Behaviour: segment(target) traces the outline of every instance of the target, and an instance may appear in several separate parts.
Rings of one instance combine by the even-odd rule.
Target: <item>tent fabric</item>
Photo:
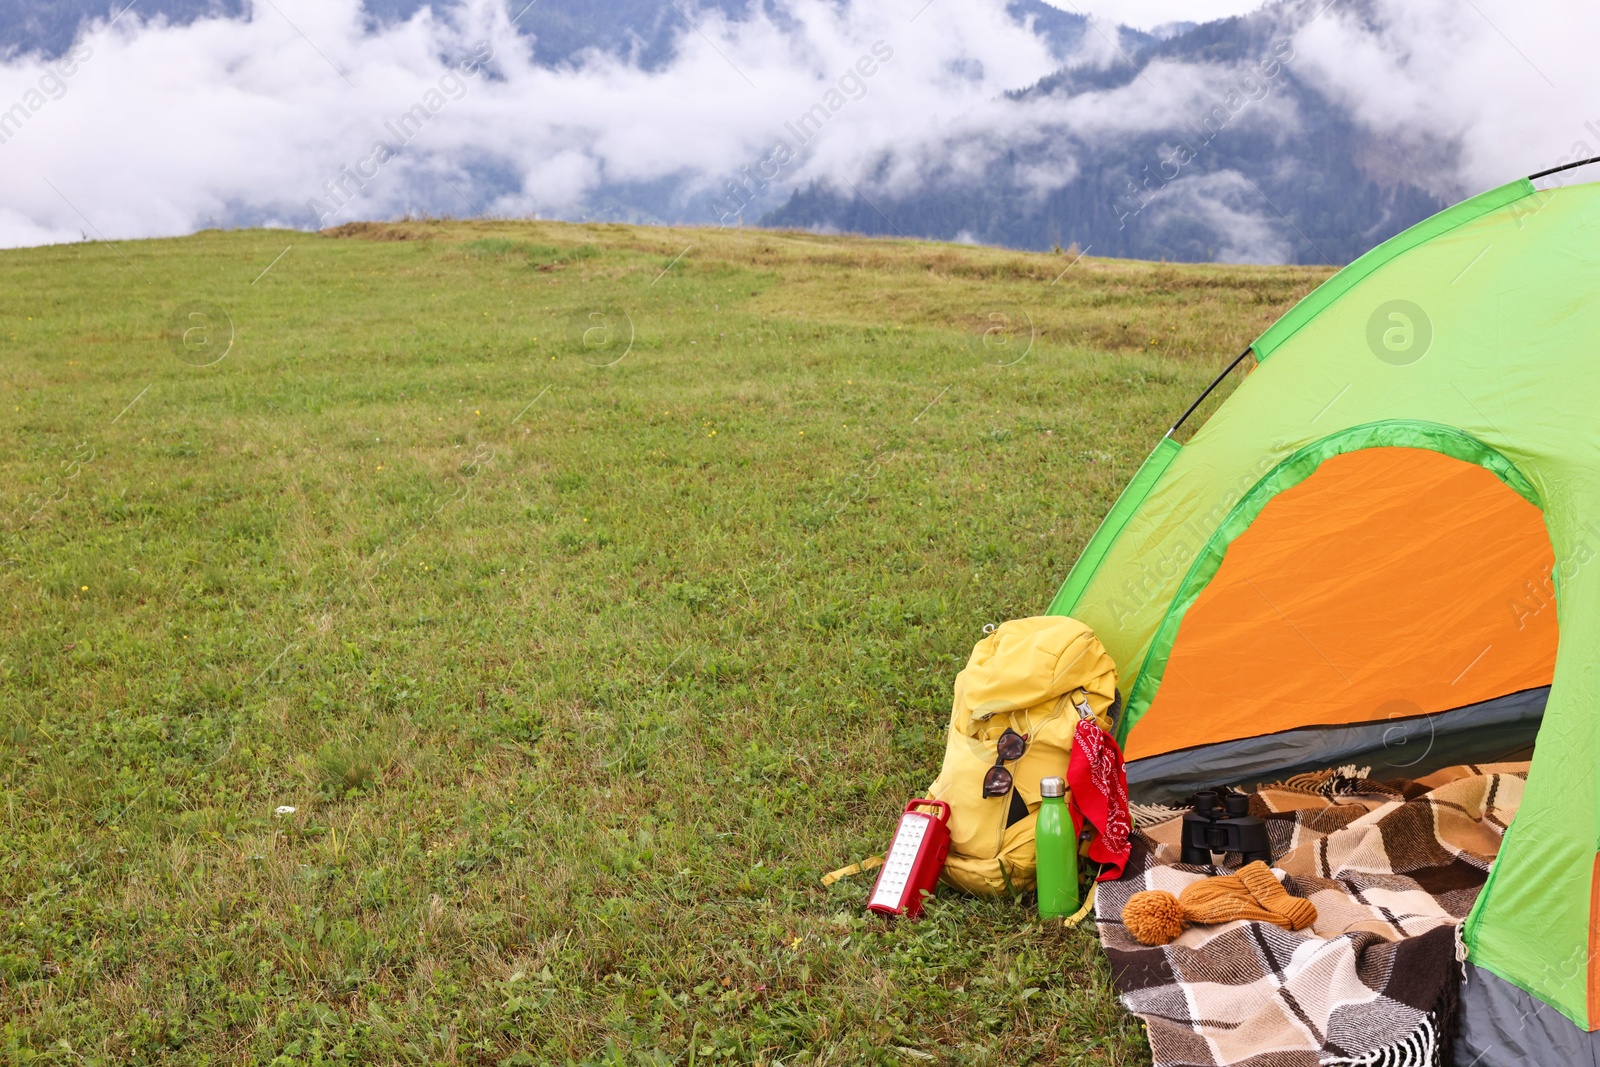
[[[1600,1029],[1600,954],[1591,945],[1593,881],[1600,831],[1600,567],[1591,566],[1600,548],[1600,291],[1600,185],[1582,185],[1540,192],[1522,180],[1443,213],[1394,239],[1334,276],[1256,341],[1256,367],[1185,445],[1161,444],[1160,468],[1095,539],[1096,558],[1079,562],[1050,609],[1090,624],[1119,664],[1128,706],[1118,732],[1131,753],[1158,751],[1163,687],[1176,650],[1184,672],[1184,621],[1225,565],[1229,549],[1279,496],[1310,480],[1325,463],[1365,449],[1421,449],[1481,468],[1537,510],[1554,567],[1541,593],[1555,598],[1559,636],[1526,797],[1462,935],[1473,964],[1538,997],[1585,1029]],[[1472,584],[1462,593],[1488,603],[1496,594]]]
[[[1548,686],[1498,697],[1481,703],[1444,712],[1341,726],[1316,726],[1185,749],[1136,761],[1127,767],[1128,789],[1144,803],[1184,806],[1196,791],[1231,785],[1250,787],[1325,768],[1348,766],[1374,778],[1423,775],[1456,764],[1528,760],[1547,702]]]
[[[1129,746],[1128,759],[1307,726],[1380,722],[1457,708],[1551,683],[1556,649],[1555,609],[1536,595],[1552,570],[1553,558],[1540,511],[1482,468],[1421,448],[1371,448],[1332,457],[1304,482],[1278,495],[1229,547],[1222,566],[1184,616],[1159,688]]]
[[[1600,1067],[1600,1036],[1572,1027],[1555,1009],[1488,970],[1467,964],[1461,989],[1451,1067]]]

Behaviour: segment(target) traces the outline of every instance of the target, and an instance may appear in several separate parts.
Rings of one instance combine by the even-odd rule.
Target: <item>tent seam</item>
[[[1573,1013],[1530,988],[1529,985],[1504,973],[1497,967],[1488,963],[1478,962],[1472,958],[1473,945],[1467,937],[1464,920],[1461,926],[1463,938],[1468,940],[1468,957],[1466,962],[1474,967],[1491,973],[1503,981],[1527,994],[1539,1003],[1549,1007],[1570,1021],[1586,1034],[1590,1033],[1586,1022],[1575,1017]],[[1480,898],[1488,892],[1488,884],[1480,892]]]

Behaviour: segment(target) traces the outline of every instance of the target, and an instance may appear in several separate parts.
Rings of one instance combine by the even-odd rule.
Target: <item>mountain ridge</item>
[[[1392,149],[1362,129],[1317,87],[1295,71],[1292,35],[1305,21],[1305,4],[1281,3],[1251,14],[1200,24],[1163,38],[1149,36],[1118,62],[1106,65],[1068,65],[1007,97],[1017,103],[1115,93],[1134,85],[1155,64],[1165,62],[1232,72],[1231,89],[1203,113],[1179,116],[1162,128],[1091,142],[1064,125],[1054,130],[1057,142],[997,156],[980,183],[931,181],[910,196],[845,194],[818,180],[794,191],[783,205],[760,216],[763,224],[930,237],[1036,249],[1072,245],[1117,257],[1195,261],[1262,259],[1299,263],[1342,263],[1448,205],[1443,197],[1378,165]],[[1019,175],[1037,165],[1038,152],[1059,151],[1066,144],[1076,176],[1040,196]],[[1240,122],[1253,105],[1274,95],[1290,108],[1295,123]]]

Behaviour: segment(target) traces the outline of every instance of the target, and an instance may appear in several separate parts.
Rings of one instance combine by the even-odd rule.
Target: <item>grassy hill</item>
[[[940,895],[923,923],[887,925],[863,914],[866,878],[820,888],[820,873],[882,849],[899,808],[937,773],[952,678],[986,623],[1039,612],[1137,462],[1219,367],[1327,271],[1307,268],[1186,267],[800,234],[497,222],[357,225],[323,236],[261,230],[1,252],[0,587],[8,616],[0,636],[0,1058],[13,1063],[1139,1064],[1148,1061],[1139,1028],[1118,1009],[1091,933],[1042,929],[1024,905]]]

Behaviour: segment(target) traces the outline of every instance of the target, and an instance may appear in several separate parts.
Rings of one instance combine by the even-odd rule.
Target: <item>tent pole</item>
[[[1211,383],[1172,426],[1164,436],[1169,437],[1178,430],[1187,419],[1217,387],[1245,358],[1251,354],[1252,349],[1248,347],[1231,362]]]
[[[1600,162],[1600,156],[1597,156],[1557,166],[1529,175],[1527,180],[1532,181],[1556,173]]]

